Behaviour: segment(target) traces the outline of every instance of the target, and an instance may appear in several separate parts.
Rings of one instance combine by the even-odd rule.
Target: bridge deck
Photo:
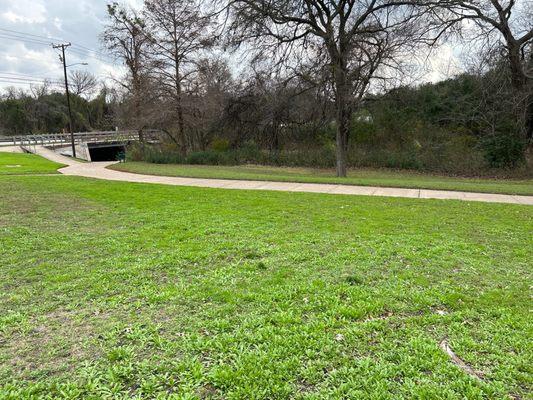
[[[71,144],[71,133],[57,133],[55,134],[22,135],[14,136],[0,136],[0,146],[21,146],[27,150],[31,147],[39,145]],[[108,142],[113,141],[118,142],[135,141],[139,141],[139,131],[126,130],[124,131],[108,131],[80,132],[74,133],[74,140],[76,144],[94,142]],[[159,131],[151,130],[143,131],[143,136],[148,140],[157,140]]]

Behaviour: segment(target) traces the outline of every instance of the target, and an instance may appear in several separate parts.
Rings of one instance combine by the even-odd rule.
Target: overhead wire
[[[3,28],[0,28],[0,38],[15,40],[27,43],[50,46],[55,41],[64,41],[61,39],[31,34]],[[75,43],[71,43],[70,52],[80,57],[87,57],[99,60],[99,61],[110,64],[116,64],[116,60],[114,60],[108,55],[85,46]]]
[[[4,28],[0,28],[0,39],[6,39],[30,44],[34,45],[49,46],[53,45],[53,42],[64,42],[63,39],[33,34]],[[0,82],[2,83],[34,85],[39,84],[62,85],[65,83],[59,78],[50,78],[46,76],[34,76],[26,74],[7,72],[0,72]],[[117,65],[117,59],[112,59],[109,55],[77,43],[71,43],[69,51],[74,57],[83,60],[90,58],[100,61],[106,64]],[[97,75],[100,79],[108,80],[108,77]],[[48,70],[43,72],[55,73],[55,71]]]
[[[43,38],[49,40],[58,41],[62,41],[63,39],[56,38],[39,35],[32,34],[30,33],[13,30],[4,28],[0,28],[0,31],[2,31],[21,35],[30,36],[38,38]]]
[[[47,83],[47,82],[29,81],[23,81],[7,79],[0,77],[0,82],[3,83],[7,83],[17,85],[41,85]],[[58,82],[49,82],[48,83],[53,86],[58,86],[62,84]]]
[[[2,28],[0,28],[0,31],[3,31],[18,35],[29,36],[37,38],[41,40],[44,39],[53,41],[57,42],[61,41],[65,41],[65,39],[51,37],[49,36],[37,35],[24,32],[18,31]],[[78,47],[87,51],[106,56],[107,54],[101,52],[90,48],[80,44],[74,43],[72,43],[72,46]]]
[[[50,42],[46,42],[41,40],[29,38],[26,38],[14,35],[9,34],[5,34],[0,32],[0,38],[7,39],[15,40],[27,43],[44,45],[48,46],[52,43]]]
[[[51,84],[62,84],[62,82],[58,79],[53,79],[23,78],[8,76],[2,76],[0,73],[0,79],[5,80],[13,81],[15,83],[19,83],[17,82],[23,83],[46,84],[46,83]]]
[[[21,73],[16,73],[4,71],[0,71],[0,75],[11,75],[20,77],[24,78],[25,77],[32,78],[49,79],[49,77],[47,76],[42,75],[36,76],[38,75],[33,75]],[[59,73],[59,68],[58,71],[53,71]],[[51,72],[53,72],[52,71],[48,71]]]
[[[43,40],[56,42],[65,41],[65,39],[51,37],[49,36],[37,35],[28,33],[4,28],[0,28],[0,31],[8,32],[8,34],[12,34],[20,36],[29,36],[37,39],[35,40]],[[72,47],[78,47],[83,50],[104,56],[107,56],[107,54],[101,52],[77,43],[72,43]]]

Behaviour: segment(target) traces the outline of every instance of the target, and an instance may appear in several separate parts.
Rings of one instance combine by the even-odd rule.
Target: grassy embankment
[[[531,398],[533,383],[531,340],[531,280],[533,253],[533,207],[465,202],[210,189],[99,181],[75,177],[1,176],[0,185],[0,399],[60,398],[293,399],[492,399]],[[438,346],[444,338],[459,357],[483,375],[481,379],[467,375]]]
[[[59,168],[63,167],[64,165],[50,161],[34,154],[0,152],[0,175],[40,174],[55,174]]]
[[[405,171],[364,169],[358,170],[350,170],[347,178],[337,178],[332,170],[305,168],[258,166],[214,166],[196,165],[158,164],[138,162],[130,162],[121,164],[115,164],[111,168],[119,170],[143,174],[200,178],[284,181],[310,183],[325,183],[370,186],[447,190],[524,195],[533,195],[533,179],[517,180],[451,177],[418,173]]]

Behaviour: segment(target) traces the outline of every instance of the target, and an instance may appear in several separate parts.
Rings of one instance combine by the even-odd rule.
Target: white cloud
[[[5,11],[0,14],[1,17],[11,23],[44,23],[46,20],[46,9],[42,2],[31,0],[2,0],[2,3],[7,2],[7,4],[1,6]]]
[[[53,20],[53,24],[56,29],[58,30],[62,30],[62,19],[55,17]]]
[[[143,0],[126,0],[126,2],[125,3],[131,7],[138,9],[140,9],[141,8],[143,4]]]
[[[33,76],[44,76],[56,79],[61,77],[61,67],[55,51],[49,46],[50,38],[57,38],[61,41],[70,42],[74,45],[66,51],[69,64],[85,62],[90,64],[86,67],[80,67],[88,70],[103,80],[109,79],[110,74],[117,78],[123,73],[124,67],[110,60],[99,52],[103,52],[99,37],[107,18],[106,4],[111,0],[0,0],[0,28],[12,30],[38,36],[32,37],[44,42],[22,41],[14,35],[1,31],[0,46],[0,72],[21,73]],[[423,65],[425,74],[420,79],[426,81],[437,81],[457,72],[459,66],[457,51],[458,46],[453,42],[431,53],[430,57],[423,57],[412,62],[417,65]],[[142,7],[143,0],[121,0],[133,8]],[[0,89],[11,84],[0,81]],[[87,52],[86,48],[96,50],[99,54]]]
[[[429,72],[425,79],[431,82],[436,82],[454,76],[462,71],[461,64],[457,53],[454,46],[448,44],[444,44],[430,54],[428,62],[428,66]]]
[[[67,62],[73,64],[85,62],[89,66],[77,66],[72,68],[82,68],[88,70],[104,81],[112,71],[115,75],[124,69],[120,66],[113,66],[113,61],[102,54],[86,51],[91,49],[97,52],[102,52],[99,36],[106,19],[106,0],[0,0],[0,28],[9,30],[0,31],[0,73],[4,78],[8,74],[22,74],[40,79],[47,78],[55,80],[62,79],[62,69],[56,51],[51,48],[50,42],[70,42],[74,45],[67,50]],[[22,83],[15,85],[7,79],[0,79],[0,92],[3,87],[14,86],[28,88],[28,84]],[[27,35],[38,35],[36,36],[23,36],[9,31],[22,32]]]

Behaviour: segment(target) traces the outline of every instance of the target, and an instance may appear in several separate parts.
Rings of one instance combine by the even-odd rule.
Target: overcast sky
[[[85,68],[102,78],[108,77],[111,73],[117,73],[117,66],[112,65],[112,60],[99,53],[95,54],[87,50],[102,51],[98,38],[106,19],[106,0],[0,0],[0,82],[0,88],[12,85],[9,80],[13,82],[28,78],[39,80],[45,78],[57,80],[62,79],[62,66],[58,58],[57,51],[52,49],[46,38],[59,39],[74,44],[67,52],[67,60],[69,64],[87,62],[88,66],[76,66],[71,68]],[[138,7],[142,0],[128,0],[125,2]],[[12,31],[21,32],[34,36],[23,36]],[[18,79],[8,79],[9,76]],[[21,87],[30,87],[26,84]]]
[[[48,44],[53,41],[45,38],[55,38],[56,42],[65,41],[74,44],[67,52],[67,60],[69,64],[87,62],[88,66],[77,66],[72,68],[87,69],[102,79],[108,78],[110,74],[119,75],[121,70],[120,65],[115,65],[100,53],[96,54],[85,49],[102,52],[99,36],[106,21],[106,8],[107,0],[0,0],[0,89],[9,86],[17,86],[29,88],[29,83],[14,84],[28,79],[41,80],[47,77],[59,82],[62,78],[62,67],[56,51]],[[455,58],[452,47],[445,47],[428,60],[431,71],[424,79],[433,81],[442,79]],[[142,0],[123,0],[122,3],[128,3],[135,7],[140,7]],[[24,32],[25,36],[14,32]]]

